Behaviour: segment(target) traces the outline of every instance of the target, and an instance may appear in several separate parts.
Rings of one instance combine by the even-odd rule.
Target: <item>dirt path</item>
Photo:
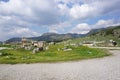
[[[0,80],[120,80],[120,52],[119,50],[115,50],[113,51],[109,51],[113,53],[113,56],[106,57],[97,59],[86,60],[80,61],[71,62],[57,63],[49,63],[31,64],[20,64],[12,65],[4,64],[0,64]]]

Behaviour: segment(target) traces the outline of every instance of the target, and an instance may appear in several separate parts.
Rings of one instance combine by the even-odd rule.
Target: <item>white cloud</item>
[[[90,27],[87,23],[82,23],[80,24],[79,24],[70,31],[72,33],[85,34],[89,32],[91,28]]]
[[[98,20],[98,22],[94,23],[96,24],[90,25],[87,23],[82,23],[78,24],[73,28],[68,32],[71,32],[72,33],[85,34],[87,33],[92,29],[104,28],[112,26],[120,25],[120,23],[115,21],[116,20],[111,19],[109,20]]]
[[[16,27],[18,28],[13,28],[13,31],[9,32],[11,35],[15,35],[15,34],[23,36],[23,35],[26,36],[30,37],[33,36],[38,36],[38,33],[35,32],[30,30],[29,28],[20,28]]]
[[[58,4],[58,8],[60,9],[60,13],[63,15],[66,15],[68,13],[69,9],[67,5],[65,4]]]
[[[4,40],[8,39],[12,37],[29,37],[36,36],[40,36],[40,34],[36,32],[31,30],[28,28],[15,27],[7,28],[0,27],[0,36],[3,36],[1,37],[0,38],[0,40]]]
[[[100,20],[95,24],[90,27],[93,28],[103,28],[111,26],[116,26],[114,25],[119,24],[115,22],[115,21],[111,19],[109,20]]]
[[[63,28],[70,27],[72,25],[68,22],[60,22],[62,23],[51,25],[49,28],[48,26],[49,32],[53,32],[57,33],[60,32],[64,32],[65,29]]]
[[[37,26],[40,27],[44,25],[51,25],[59,23],[59,14],[60,16],[58,9],[57,10],[57,5],[54,1],[54,0],[51,1],[47,0],[34,0],[36,1],[32,0],[10,0],[7,2],[0,2],[0,27],[1,31],[0,29],[0,34],[4,34],[5,35],[0,35],[0,40],[5,40],[6,37],[7,39],[11,37],[20,36],[32,36],[30,35],[36,36],[37,34],[37,32],[30,30],[30,26],[31,27]],[[7,30],[7,34],[6,32]]]
[[[90,1],[92,0],[88,1],[89,0],[85,1],[84,0],[83,4],[76,4],[78,3],[74,4],[74,6],[73,7],[69,9],[69,13],[71,17],[75,19],[79,19],[83,20],[84,18],[84,20],[89,19],[93,17],[96,17],[107,14],[111,14],[117,12],[117,11],[120,12],[120,8],[119,10],[120,4],[119,6],[120,1],[118,0],[108,1],[110,0],[104,0],[100,1],[98,0],[94,0]]]
[[[96,9],[96,8],[93,7],[87,4],[82,4],[84,5],[79,6],[81,5],[74,5],[70,10],[70,16],[76,19],[83,19],[93,16],[95,16],[95,14],[93,14]]]
[[[2,3],[0,6],[0,15],[3,16],[14,16],[19,19],[23,21],[26,21],[33,24],[45,25],[57,23],[59,21],[58,19],[59,13],[57,12],[59,12],[57,8],[57,4],[55,4],[54,0],[53,1],[45,0],[35,0],[37,1],[29,0],[10,0],[10,1],[6,3]]]

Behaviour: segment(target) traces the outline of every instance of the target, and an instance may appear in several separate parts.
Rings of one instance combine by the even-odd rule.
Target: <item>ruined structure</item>
[[[27,45],[27,40],[24,36],[21,40],[22,44],[22,47],[26,47]]]

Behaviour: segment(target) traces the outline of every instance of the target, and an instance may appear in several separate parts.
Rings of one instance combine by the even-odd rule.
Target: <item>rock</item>
[[[39,51],[43,51],[45,49],[42,47],[36,49]]]
[[[71,51],[73,49],[69,48],[67,49],[62,50],[64,51]]]
[[[48,50],[49,48],[49,46],[45,47],[45,50]]]
[[[7,59],[11,58],[9,57],[11,56],[6,56]]]
[[[32,53],[35,54],[36,53],[36,49],[33,49]]]
[[[0,56],[2,56],[2,53],[0,51]]]
[[[92,52],[90,51],[87,52],[90,54],[92,54]]]
[[[35,53],[39,51],[42,51],[44,49],[42,48],[35,48],[34,50],[33,48],[33,53]]]
[[[58,48],[58,51],[60,51],[60,48]]]

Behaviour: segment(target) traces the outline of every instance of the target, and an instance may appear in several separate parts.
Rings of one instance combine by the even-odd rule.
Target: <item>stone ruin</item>
[[[21,41],[21,48],[24,48],[26,50],[32,50],[33,53],[40,52],[38,51],[48,50],[49,49],[48,45],[46,48],[45,45],[46,47],[45,42],[46,41],[34,41],[30,40],[32,41],[25,39],[27,38],[22,38]]]

